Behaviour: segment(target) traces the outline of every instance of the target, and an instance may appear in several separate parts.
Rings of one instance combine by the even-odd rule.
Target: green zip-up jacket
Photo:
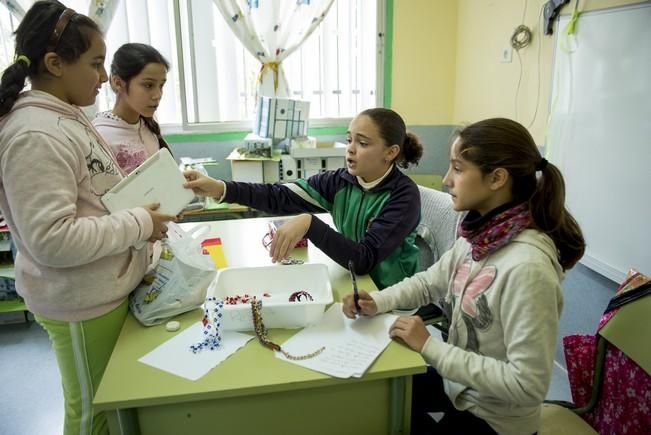
[[[223,201],[242,204],[274,214],[307,212],[311,213],[327,211],[332,215],[336,231],[314,215],[306,235],[309,240],[336,262],[345,268],[351,259],[358,274],[369,274],[380,290],[414,274],[418,269],[418,249],[415,244],[415,230],[420,220],[420,194],[415,183],[395,166],[379,185],[367,191],[361,188],[356,178],[343,169],[317,174],[306,180],[301,179],[290,183],[260,184],[233,182],[226,182],[226,194]]]

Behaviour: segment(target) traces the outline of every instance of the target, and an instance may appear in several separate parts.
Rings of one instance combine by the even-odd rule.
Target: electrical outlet
[[[512,60],[513,48],[509,46],[506,46],[501,49],[500,58],[500,62],[503,63],[511,63]]]

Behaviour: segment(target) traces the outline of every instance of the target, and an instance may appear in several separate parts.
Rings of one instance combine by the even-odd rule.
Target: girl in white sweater
[[[165,222],[176,218],[157,212],[158,204],[108,214],[100,197],[124,177],[109,148],[79,107],[93,104],[100,87],[108,79],[104,67],[105,45],[98,27],[93,21],[56,1],[38,1],[30,8],[15,32],[16,61],[4,71],[0,86],[0,207],[19,251],[15,260],[16,288],[35,318],[48,331],[61,373],[65,404],[64,434],[107,433],[106,416],[93,413],[92,400],[127,313],[127,296],[142,279],[148,264],[147,250],[134,248],[142,241],[161,239],[166,231]],[[28,76],[31,84],[31,91],[21,92]]]
[[[161,134],[160,128],[154,117],[161,100],[169,66],[168,61],[154,48],[146,44],[128,43],[121,46],[114,55],[111,65],[110,84],[117,97],[112,111],[100,112],[93,121],[94,125],[107,141],[111,147],[121,168],[129,173],[161,148],[169,148]]]
[[[450,325],[448,343],[431,337],[419,316],[400,317],[390,329],[390,334],[422,354],[429,366],[427,374],[414,376],[412,403],[412,433],[533,434],[539,429],[541,407],[549,385],[562,302],[561,283],[564,271],[572,267],[583,254],[585,243],[579,226],[564,206],[564,182],[560,171],[540,155],[532,137],[522,125],[507,119],[489,119],[468,126],[460,131],[452,144],[449,170],[444,179],[457,211],[469,210],[459,229],[461,237],[439,261],[428,269],[379,292],[360,292],[360,313],[356,310],[352,295],[344,297],[344,313],[351,318],[389,311],[397,307],[417,307],[434,301],[442,306]],[[444,413],[438,422],[428,416],[429,411]]]

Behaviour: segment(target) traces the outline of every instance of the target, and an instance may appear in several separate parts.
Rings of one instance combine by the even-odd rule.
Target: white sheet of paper
[[[227,358],[254,337],[233,331],[223,331],[221,347],[213,351],[205,349],[195,355],[190,349],[191,345],[200,342],[203,336],[203,330],[201,322],[197,322],[178,334],[138,360],[140,362],[170,373],[193,381],[199,379]]]
[[[298,365],[339,378],[361,377],[365,372],[391,341],[388,332],[390,327],[396,319],[396,315],[386,314],[370,317],[361,317],[354,320],[346,318],[342,313],[342,303],[335,303],[327,310],[319,324],[304,329],[282,344],[282,349],[295,356],[307,354],[325,346],[325,350],[313,358],[302,360],[290,360],[280,353],[276,353],[277,357]]]

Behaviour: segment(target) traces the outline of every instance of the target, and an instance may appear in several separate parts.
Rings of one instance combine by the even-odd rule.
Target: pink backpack
[[[596,335],[573,335],[564,337],[563,341],[570,385],[575,406],[579,408],[590,405],[591,400],[596,401],[595,407],[581,416],[600,434],[651,434],[651,367],[648,350],[651,340],[646,331],[650,331],[651,279],[635,271],[630,271],[625,281],[621,284],[602,317]],[[638,328],[642,324],[647,326]]]

